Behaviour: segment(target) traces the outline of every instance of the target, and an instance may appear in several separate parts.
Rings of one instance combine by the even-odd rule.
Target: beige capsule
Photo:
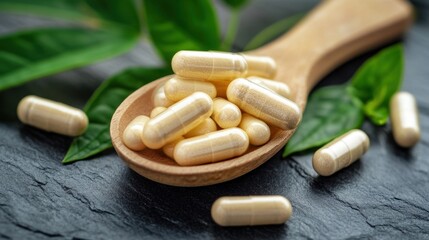
[[[217,126],[213,119],[209,118],[207,118],[201,123],[193,129],[188,132],[188,133],[184,135],[185,138],[189,138],[206,134],[210,132],[213,132],[217,130]]]
[[[399,92],[394,95],[391,100],[390,105],[390,115],[393,133],[394,138],[397,144],[403,147],[411,147],[415,145],[420,139],[421,132],[419,124],[419,113],[416,101],[413,95],[407,92]]]
[[[358,129],[355,129],[350,131],[335,139],[318,150],[316,152],[313,157],[312,162],[314,170],[321,176],[329,176],[344,168],[348,166],[354,162],[362,156],[369,149],[370,141],[366,133]]]
[[[195,92],[203,92],[207,94],[212,98],[216,97],[216,88],[213,84],[209,82],[193,80],[186,79],[182,79],[175,77],[170,79],[165,83],[164,87],[164,91],[167,98],[173,101],[178,101],[190,95]]]
[[[145,147],[141,137],[146,123],[150,118],[146,116],[141,115],[132,120],[127,126],[123,133],[122,138],[123,143],[130,149],[132,150],[139,151],[143,150]]]
[[[215,85],[217,93],[217,97],[225,98],[226,100],[226,93],[228,86],[230,82],[231,81],[213,81],[212,83]]]
[[[247,76],[257,76],[267,78],[274,78],[276,74],[277,70],[277,66],[275,61],[271,57],[263,56],[254,56],[245,54],[241,54],[244,58],[246,61],[248,67]]]
[[[52,132],[68,136],[77,136],[83,134],[87,128],[88,124],[88,119],[85,113],[79,109],[57,102],[31,95],[22,99],[19,104],[17,110],[18,118],[24,123],[44,130],[50,132]]]
[[[249,141],[246,133],[242,130],[238,128],[229,128],[222,130],[213,132],[181,141],[176,145],[174,152],[174,159],[179,165],[186,166],[197,165],[221,161],[237,156],[241,155],[248,149]]]
[[[269,89],[286,98],[290,98],[290,90],[287,84],[268,79],[257,77],[247,77],[248,80],[252,82],[260,85]]]
[[[235,127],[239,125],[241,120],[241,112],[239,108],[234,104],[222,98],[217,98],[213,99],[213,110],[212,117],[215,122],[222,128],[228,128]]]
[[[245,113],[242,115],[242,119],[239,125],[239,128],[243,129],[247,134],[251,145],[259,146],[264,144],[269,141],[271,132],[269,126],[264,122],[263,121],[252,116],[249,114]]]
[[[172,63],[172,69],[177,75],[186,78],[190,78],[198,80],[231,80],[240,77],[246,76],[247,72],[247,64],[243,56],[237,54],[224,52],[198,51],[179,51],[173,56]]]
[[[212,114],[213,108],[213,101],[207,94],[200,92],[196,92],[169,107],[169,108],[147,122],[143,132],[143,143],[149,148],[154,149],[158,149],[164,146],[165,144],[174,140],[185,134],[201,123]]]
[[[150,114],[150,118],[153,118],[163,112],[168,108],[160,106],[159,107],[155,107],[154,110],[153,108]]]
[[[245,196],[223,197],[216,200],[212,206],[211,211],[212,218],[218,225],[225,226],[246,226],[265,225],[284,224],[291,216],[293,212],[291,202],[282,196],[272,195],[270,196]]]
[[[277,94],[274,94],[269,90],[247,80],[242,78],[238,78],[230,83],[227,90],[227,94],[228,100],[235,104],[244,111],[262,120],[268,124],[287,130],[296,128],[301,118],[301,112],[298,106],[293,102]]]
[[[168,107],[174,104],[175,102],[171,100],[166,97],[164,89],[164,85],[161,85],[155,89],[152,96],[154,107]]]
[[[167,144],[162,148],[164,154],[171,158],[172,159],[174,159],[174,151],[176,144],[185,139],[184,137],[179,137],[178,139],[174,140],[174,141]]]

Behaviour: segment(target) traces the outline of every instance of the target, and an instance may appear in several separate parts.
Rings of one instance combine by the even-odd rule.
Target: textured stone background
[[[145,65],[157,66],[161,63],[147,43],[140,44],[133,52],[121,57],[88,67],[37,80],[23,86],[0,92],[0,239],[27,239],[61,238],[92,239],[157,238],[163,239],[236,238],[341,239],[345,238],[420,239],[429,238],[429,83],[429,2],[421,0],[412,2],[417,6],[417,21],[404,39],[406,60],[405,80],[402,89],[412,92],[417,97],[423,134],[421,142],[411,150],[401,149],[393,142],[389,125],[377,128],[366,122],[363,128],[369,135],[372,143],[370,150],[361,160],[332,177],[318,177],[311,166],[311,154],[296,156],[284,159],[278,154],[258,169],[233,181],[208,187],[192,188],[181,188],[162,185],[143,178],[130,170],[123,164],[114,151],[108,151],[91,159],[64,166],[60,163],[72,139],[42,131],[23,125],[16,120],[15,111],[18,100],[28,94],[35,94],[82,107],[94,89],[108,76],[128,66]],[[226,195],[257,195],[262,194],[280,194],[291,200],[294,210],[293,218],[284,225],[278,226],[234,228],[223,228],[216,226],[210,217],[210,206],[216,198]],[[243,12],[236,48],[243,47],[251,37],[266,26],[290,14],[310,9],[317,1],[281,0],[259,1],[254,0]],[[32,26],[65,24],[17,15],[0,13],[0,35]],[[324,79],[320,85],[344,82],[349,79],[356,69],[372,52],[344,64]],[[224,27],[228,20],[228,13],[223,5],[216,3]]]

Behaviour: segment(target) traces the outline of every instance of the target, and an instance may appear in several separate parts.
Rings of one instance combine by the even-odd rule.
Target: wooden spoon
[[[412,21],[412,9],[407,2],[400,0],[362,0],[358,1],[330,0],[322,3],[309,13],[307,17],[288,33],[271,43],[256,50],[249,52],[249,54],[270,56],[277,62],[278,72],[275,80],[287,83],[292,91],[292,99],[304,110],[309,92],[316,83],[330,71],[342,63],[364,52],[391,41],[405,31]],[[123,101],[114,114],[111,123],[111,135],[113,144],[120,157],[126,162],[129,167],[141,175],[160,183],[177,186],[201,186],[214,184],[230,180],[240,176],[256,168],[269,159],[282,148],[292,135],[294,130],[286,131],[278,129],[272,129],[272,139],[266,144],[257,148],[252,148],[242,156],[220,162],[196,166],[179,166],[160,151],[148,149],[138,152],[130,150],[122,143],[121,138],[123,132],[129,122],[139,115],[149,115],[153,107],[152,96],[154,89],[172,76],[168,76],[150,83],[140,88]]]

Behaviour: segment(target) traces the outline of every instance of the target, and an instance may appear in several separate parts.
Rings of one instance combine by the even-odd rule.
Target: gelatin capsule
[[[198,80],[232,80],[236,78],[246,76],[247,72],[247,64],[243,56],[239,54],[220,52],[192,51],[179,51],[173,56],[172,63],[172,69],[177,75],[186,78],[190,78]]]
[[[152,98],[154,106],[155,107],[168,107],[174,104],[175,102],[171,100],[166,97],[164,89],[164,85],[162,85],[160,86],[154,90],[154,92]]]
[[[269,89],[286,98],[290,98],[290,90],[287,84],[268,79],[257,77],[248,77],[247,79],[252,82],[260,85]]]
[[[213,132],[217,130],[217,126],[213,119],[209,118],[207,118],[200,124],[183,136],[186,138],[189,138],[206,134],[210,132]]]
[[[277,66],[275,61],[270,57],[262,56],[254,56],[245,54],[241,54],[244,58],[246,62],[248,67],[247,76],[257,76],[267,78],[274,78],[276,74],[277,70]]]
[[[296,128],[301,118],[301,112],[298,106],[293,102],[277,94],[274,94],[269,90],[245,79],[240,78],[231,82],[228,87],[227,92],[228,100],[235,104],[244,111],[262,120],[268,124],[287,130]]]
[[[185,139],[184,137],[179,137],[179,138],[175,140],[172,142],[166,144],[162,149],[164,154],[171,158],[172,159],[174,159],[174,151],[176,144]]]
[[[242,113],[242,119],[239,125],[239,128],[243,129],[249,137],[249,141],[251,145],[259,146],[264,144],[269,141],[271,132],[269,126],[264,122],[246,113]]]
[[[239,108],[234,104],[222,98],[217,98],[213,99],[213,110],[212,117],[215,122],[222,128],[228,128],[235,127],[239,125],[241,120],[241,112]]]
[[[68,136],[78,136],[85,132],[88,125],[88,119],[85,113],[79,109],[57,102],[31,95],[22,99],[19,104],[17,110],[18,118],[24,123],[41,129],[50,132],[52,132]]]
[[[282,196],[271,195],[273,196],[246,196],[222,197],[216,200],[213,204],[211,210],[212,219],[220,226],[245,226],[266,225],[283,224],[292,216],[292,204],[285,198]]]
[[[207,94],[200,92],[196,92],[171,106],[166,110],[147,122],[143,132],[143,143],[149,148],[154,149],[158,149],[164,146],[165,144],[174,140],[185,134],[201,123],[212,114],[213,108],[213,101]]]
[[[391,100],[390,105],[390,114],[391,122],[393,133],[394,138],[397,144],[403,147],[411,147],[415,145],[420,139],[421,130],[419,124],[419,113],[416,101],[413,95],[407,92],[399,92],[394,95]]]
[[[164,91],[167,98],[173,101],[178,101],[190,95],[195,92],[203,92],[207,94],[212,98],[216,97],[216,87],[212,83],[203,81],[191,80],[182,79],[175,77],[167,81],[164,86]]]
[[[358,129],[355,129],[350,131],[335,139],[318,150],[316,152],[313,157],[312,162],[314,170],[321,176],[329,176],[344,168],[348,166],[354,162],[358,159],[369,149],[370,141],[366,133]]]
[[[249,145],[249,141],[246,133],[242,130],[238,128],[230,128],[214,132],[180,141],[176,146],[174,152],[174,159],[179,165],[186,166],[197,165],[221,161],[237,156],[242,155],[247,149]]]
[[[130,149],[132,150],[139,151],[144,150],[145,146],[142,140],[142,135],[144,127],[146,123],[150,118],[142,115],[137,117],[129,123],[123,133],[122,138],[123,143]]]
[[[150,118],[153,118],[158,115],[162,112],[166,110],[168,108],[160,106],[159,107],[155,107],[154,110],[153,108],[150,114]]]
[[[215,85],[217,93],[217,97],[225,98],[226,100],[226,93],[228,86],[230,82],[231,81],[213,81],[212,83]]]

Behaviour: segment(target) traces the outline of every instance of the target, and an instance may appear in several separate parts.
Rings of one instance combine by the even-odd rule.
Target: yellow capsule
[[[153,118],[161,113],[167,109],[166,107],[158,106],[160,107],[156,107],[153,109],[152,110],[150,114],[150,118]]]
[[[284,224],[291,216],[293,212],[291,202],[282,196],[271,195],[273,196],[246,196],[222,197],[216,200],[213,204],[211,210],[212,219],[219,225],[224,226],[248,226],[265,225]]]
[[[318,150],[316,152],[313,157],[312,162],[314,170],[321,176],[329,176],[344,168],[348,166],[354,162],[358,159],[368,150],[370,143],[369,139],[365,132],[358,129],[355,129],[350,131],[335,139]]]
[[[420,135],[419,116],[417,104],[415,99],[413,95],[407,92],[399,92],[394,95],[391,100],[390,105],[390,115],[393,133],[394,138],[397,144],[403,147],[411,147],[415,145],[420,139]]]
[[[296,128],[301,118],[301,112],[298,106],[293,102],[277,94],[274,94],[269,90],[245,79],[240,78],[231,82],[228,87],[227,92],[228,100],[235,104],[244,111],[262,120],[268,124],[287,130]]]
[[[154,107],[158,107],[160,106],[164,107],[168,107],[174,104],[175,102],[171,100],[166,97],[164,89],[164,85],[160,85],[159,87],[154,90],[152,98],[154,106]]]
[[[213,99],[213,110],[212,117],[215,122],[222,128],[228,128],[235,127],[239,125],[241,120],[241,112],[239,108],[234,104],[222,98],[217,98]]]
[[[242,155],[247,149],[249,145],[249,141],[245,132],[238,128],[230,128],[213,132],[203,135],[183,140],[176,145],[174,152],[174,159],[179,165],[186,166],[197,165],[225,160],[237,156]]]
[[[248,67],[247,77],[248,76],[257,76],[267,78],[274,78],[276,74],[277,68],[276,62],[270,57],[262,56],[253,56],[245,54],[241,54],[245,59],[247,63]]]
[[[189,138],[206,134],[210,132],[213,132],[217,130],[217,128],[216,124],[213,119],[209,118],[207,118],[200,124],[183,136],[186,138]]]
[[[213,101],[207,94],[200,92],[196,92],[171,106],[166,110],[147,122],[143,132],[143,143],[149,148],[154,149],[158,149],[165,145],[165,144],[174,140],[185,134],[201,123],[212,114],[213,108]]]
[[[175,77],[167,81],[164,86],[164,91],[167,98],[173,101],[178,101],[190,95],[195,92],[203,92],[207,94],[212,98],[216,97],[216,87],[212,83],[203,81],[190,80],[182,79]]]
[[[260,85],[269,89],[286,98],[289,98],[290,96],[290,90],[287,84],[268,79],[257,77],[248,77],[247,79],[252,82]]]
[[[172,69],[178,76],[200,80],[231,80],[240,77],[246,76],[247,70],[247,64],[243,56],[238,54],[222,52],[189,51],[179,51],[173,56],[172,63]]]
[[[244,130],[247,134],[249,138],[250,144],[257,146],[262,145],[269,141],[270,137],[270,129],[268,125],[264,122],[246,113],[243,113],[241,123],[240,121],[239,127]]]
[[[142,115],[137,117],[132,121],[130,122],[124,131],[122,136],[122,140],[125,145],[130,149],[132,150],[139,151],[143,150],[145,147],[141,137],[142,137],[143,130],[146,123],[150,118]]]
[[[227,89],[230,82],[231,81],[213,81],[212,83],[215,85],[217,93],[217,97],[227,98],[226,93]]]
[[[27,96],[20,101],[17,110],[18,118],[24,123],[47,131],[69,136],[78,136],[85,132],[88,125],[88,119],[85,113],[79,109],[57,102],[35,96]]]
[[[165,155],[166,155],[172,159],[174,159],[174,151],[176,144],[185,139],[184,137],[179,137],[179,138],[165,145],[162,149]]]

